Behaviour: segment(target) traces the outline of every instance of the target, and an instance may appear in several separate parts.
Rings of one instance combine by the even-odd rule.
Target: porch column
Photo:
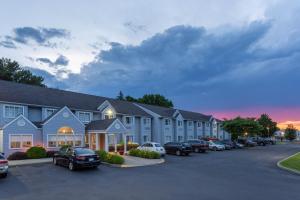
[[[115,133],[114,136],[114,146],[115,150],[114,148],[116,154],[117,150],[117,138]]]
[[[97,150],[101,149],[99,147],[99,133],[96,133],[96,150]]]
[[[109,135],[105,134],[105,143],[104,141],[105,145],[105,151],[108,152],[109,152],[108,140],[108,136]]]
[[[127,152],[127,147],[126,134],[123,134],[124,148],[124,154],[128,153]]]
[[[88,133],[88,145],[91,150],[91,133]]]

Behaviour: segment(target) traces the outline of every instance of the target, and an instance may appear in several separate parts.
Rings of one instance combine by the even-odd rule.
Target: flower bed
[[[136,149],[133,149],[129,151],[129,155],[132,156],[144,158],[149,159],[158,159],[160,158],[160,154],[156,152],[152,151],[148,151]]]
[[[125,161],[123,157],[122,156],[110,153],[107,153],[107,152],[103,150],[98,150],[100,151],[96,151],[96,154],[98,154],[101,160],[101,161],[106,162],[112,164],[118,164],[120,165],[124,163]]]

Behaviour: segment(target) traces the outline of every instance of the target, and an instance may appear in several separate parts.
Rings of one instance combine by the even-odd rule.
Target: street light
[[[271,128],[267,127],[268,133],[268,137],[270,137],[269,129]]]

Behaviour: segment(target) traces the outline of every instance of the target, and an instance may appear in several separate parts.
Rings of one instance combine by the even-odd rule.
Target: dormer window
[[[114,118],[113,111],[110,109],[106,110],[106,111],[104,115],[104,119],[110,119]]]
[[[46,117],[44,118],[47,118],[53,114],[55,111],[56,113],[56,109],[47,108],[46,111]]]

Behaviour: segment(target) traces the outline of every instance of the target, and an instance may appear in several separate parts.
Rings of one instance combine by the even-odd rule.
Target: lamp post
[[[270,137],[269,129],[271,128],[267,127],[268,133],[268,137]]]

